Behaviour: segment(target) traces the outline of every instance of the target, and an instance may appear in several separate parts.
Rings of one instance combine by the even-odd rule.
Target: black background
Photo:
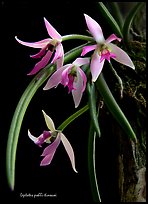
[[[57,30],[61,35],[74,34],[87,34],[86,29],[87,29],[83,13],[88,14],[97,21],[103,28],[105,37],[112,33],[109,26],[100,13],[96,2],[92,2],[56,1],[22,1],[1,1],[1,36],[1,114],[0,136],[1,152],[1,171],[0,182],[1,198],[8,199],[12,201],[26,201],[30,200],[33,201],[39,200],[47,202],[52,201],[68,201],[87,202],[91,203],[92,199],[87,168],[87,142],[89,127],[89,113],[86,113],[71,124],[63,131],[71,143],[75,152],[76,161],[77,175],[72,169],[67,155],[62,145],[59,146],[50,166],[42,167],[39,166],[41,160],[40,156],[43,150],[33,144],[26,134],[29,127],[33,135],[38,136],[46,127],[41,110],[43,109],[54,121],[57,128],[69,115],[75,112],[73,100],[71,94],[67,94],[67,90],[60,86],[56,90],[42,91],[43,85],[36,93],[28,107],[23,122],[20,134],[16,159],[16,178],[15,189],[12,193],[8,186],[5,171],[5,160],[7,139],[12,117],[19,99],[27,86],[33,77],[26,74],[31,71],[36,61],[28,56],[36,52],[36,50],[21,45],[13,38],[17,35],[19,39],[28,42],[41,40],[49,36],[44,25],[43,17],[45,17]],[[112,139],[109,137],[106,144],[106,139],[101,139],[97,144],[97,169],[98,181],[102,198],[102,202],[109,202],[117,200],[116,184],[113,158],[115,153],[112,147],[114,145]],[[70,41],[63,44],[65,52],[74,47],[84,42],[77,41]],[[22,198],[21,194],[30,194],[39,194],[56,195],[56,197],[49,197],[41,196],[37,198],[28,197]],[[81,107],[87,102],[87,94],[85,93],[82,99],[80,106]],[[109,136],[107,131],[106,137]]]

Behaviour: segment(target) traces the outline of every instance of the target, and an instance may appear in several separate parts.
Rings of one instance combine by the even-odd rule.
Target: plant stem
[[[57,129],[63,131],[71,122],[84,113],[90,108],[88,107],[90,106],[86,105],[85,106],[76,112],[65,120]]]
[[[62,41],[70,40],[77,39],[77,40],[80,39],[78,40],[90,41],[94,41],[93,37],[90,37],[85,35],[73,34],[69,34],[71,35],[66,35],[62,37]]]

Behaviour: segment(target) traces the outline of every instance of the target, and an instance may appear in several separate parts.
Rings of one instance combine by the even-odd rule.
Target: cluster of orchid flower
[[[48,63],[55,64],[56,68],[55,72],[51,75],[43,89],[48,90],[61,84],[65,87],[68,86],[68,92],[72,94],[74,102],[76,108],[78,107],[81,101],[84,90],[85,92],[87,81],[87,76],[85,72],[82,68],[83,65],[88,65],[90,68],[92,82],[96,82],[101,72],[104,65],[106,59],[110,64],[110,59],[112,58],[118,62],[135,69],[134,65],[128,54],[116,45],[111,42],[115,40],[120,42],[122,38],[119,38],[114,34],[111,35],[105,40],[102,30],[99,24],[93,19],[89,15],[84,14],[86,23],[89,31],[92,36],[94,40],[94,44],[84,46],[82,49],[81,56],[76,59],[71,63],[67,64],[64,64],[64,51],[62,43],[62,37],[48,21],[44,18],[45,25],[48,33],[51,38],[47,38],[43,40],[36,42],[31,43],[22,41],[16,37],[16,40],[21,44],[30,47],[36,48],[40,48],[40,51],[36,54],[30,56],[33,58],[41,58],[41,60],[35,65],[33,69],[28,75],[33,75],[35,74],[45,67]],[[77,172],[75,165],[75,160],[73,148],[67,139],[64,135],[60,130],[56,130],[53,122],[51,118],[43,111],[44,118],[49,131],[45,131],[38,137],[34,137],[28,130],[28,136],[33,142],[41,147],[44,142],[49,144],[44,150],[42,154],[43,158],[40,165],[49,165],[52,160],[56,150],[60,143],[61,140],[69,157],[74,171]],[[94,51],[90,57],[83,57],[88,53],[92,51]]]

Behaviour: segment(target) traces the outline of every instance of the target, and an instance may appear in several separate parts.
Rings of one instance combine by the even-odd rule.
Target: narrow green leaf
[[[96,82],[96,84],[97,88],[104,99],[104,101],[106,105],[114,117],[124,130],[127,135],[135,142],[137,142],[137,139],[135,134],[130,124],[124,114],[115,100],[104,78],[102,72]]]
[[[94,126],[94,128],[98,136],[100,137],[101,133],[100,134],[100,129],[98,121],[97,106],[96,101],[96,97],[95,86],[93,82],[92,83],[91,85],[89,81],[87,84],[88,97],[89,99],[89,104],[90,114],[91,120]]]
[[[127,46],[128,46],[129,40],[129,36],[131,25],[134,19],[134,18],[139,10],[144,4],[146,2],[140,2],[136,4],[126,18],[124,23],[123,30],[123,35],[124,41],[126,45]]]
[[[116,34],[122,38],[123,37],[122,32],[118,24],[111,14],[110,13],[106,7],[103,2],[98,2],[99,7],[102,14],[103,14],[107,21],[110,25],[112,29]]]
[[[6,169],[8,184],[12,190],[14,189],[15,181],[15,170],[16,154],[17,146],[21,127],[25,113],[30,102],[32,98],[38,89],[47,79],[50,75],[55,70],[55,66],[48,65],[47,67],[43,69],[35,76],[26,89],[22,95],[14,113],[11,124],[8,137],[6,152]],[[80,46],[75,48],[72,50],[66,53],[65,56],[64,62],[66,63],[78,56],[79,56],[82,51],[82,47],[86,45],[87,44],[84,44]]]
[[[27,108],[33,96],[37,90],[42,84],[50,75],[53,71],[53,66],[51,66],[50,69],[50,71],[48,71],[48,75],[44,71],[44,73],[41,77],[41,72],[32,80],[23,94],[18,104],[12,120],[8,137],[6,155],[6,164],[8,183],[12,190],[14,189],[15,172],[15,168],[16,152],[18,140],[19,135],[23,119],[24,116]]]
[[[101,202],[101,198],[100,196],[98,184],[97,179],[95,163],[96,163],[96,154],[95,150],[96,146],[95,144],[96,138],[96,132],[95,132],[93,123],[91,120],[90,125],[88,140],[88,170],[90,182],[91,190],[94,203],[95,202]]]
[[[109,2],[110,6],[111,5],[113,16],[114,14],[114,17],[118,24],[120,28],[121,29],[122,29],[124,20],[120,9],[118,3],[119,2]]]

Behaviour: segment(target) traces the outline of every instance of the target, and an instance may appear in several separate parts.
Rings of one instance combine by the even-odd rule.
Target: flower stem
[[[70,40],[77,39],[87,41],[94,41],[93,37],[90,37],[85,35],[73,34],[69,34],[71,35],[66,35],[62,37],[62,41]]]
[[[90,108],[88,107],[90,106],[86,105],[85,106],[76,112],[65,120],[57,129],[63,131],[71,122],[84,113]]]

